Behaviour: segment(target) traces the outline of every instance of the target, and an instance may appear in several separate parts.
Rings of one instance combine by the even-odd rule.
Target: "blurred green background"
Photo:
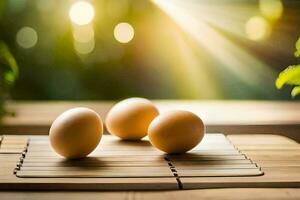
[[[114,100],[134,96],[157,99],[290,99],[290,88],[278,91],[274,83],[279,72],[289,65],[299,62],[293,55],[295,48],[294,44],[300,35],[300,1],[293,0],[281,1],[271,4],[270,9],[277,9],[276,5],[281,5],[280,15],[274,18],[270,17],[263,12],[260,1],[233,1],[185,0],[178,1],[124,0],[110,0],[86,1],[94,9],[94,17],[89,21],[89,10],[82,7],[75,8],[72,19],[71,8],[79,1],[59,0],[0,0],[0,39],[6,43],[19,66],[19,77],[11,91],[11,99],[32,100]],[[210,29],[205,31],[197,26],[197,22],[204,22]],[[130,25],[118,31],[115,26],[125,22]],[[126,38],[130,41],[124,43],[118,42],[118,35]],[[192,15],[181,22],[180,17],[187,13]],[[180,12],[173,9],[173,4],[182,10]],[[88,23],[81,25],[80,19],[84,22],[86,16]],[[165,6],[162,1],[171,3]],[[132,28],[135,35],[130,35]],[[183,26],[174,19],[178,19]]]

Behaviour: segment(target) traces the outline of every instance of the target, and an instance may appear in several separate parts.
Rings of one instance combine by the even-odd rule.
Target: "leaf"
[[[280,73],[276,81],[276,86],[279,90],[280,89],[286,84],[293,85],[300,85],[300,64],[298,65],[296,65],[290,66]]]
[[[296,45],[296,52],[293,54],[297,57],[300,57],[300,37],[297,41],[295,47]]]
[[[291,92],[291,95],[294,97],[298,95],[299,93],[300,95],[300,86],[296,86],[296,88],[295,86]]]
[[[4,79],[7,84],[13,84],[13,83],[15,79],[15,77],[14,73],[10,72],[12,71],[7,71],[9,72],[4,73]]]
[[[5,76],[4,79],[10,83],[13,83],[18,76],[19,74],[18,66],[15,59],[14,58],[10,52],[8,48],[4,43],[0,41],[0,66],[1,68],[1,64],[7,65],[8,66],[10,70],[3,76]]]

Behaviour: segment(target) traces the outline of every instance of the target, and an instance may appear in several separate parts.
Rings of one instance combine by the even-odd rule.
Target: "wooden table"
[[[300,154],[299,152],[300,144],[292,140],[282,136],[274,135],[259,135],[229,135],[228,137],[235,146],[261,166],[266,175],[273,174],[273,179],[281,180],[286,183],[274,185],[277,187],[275,188],[247,188],[247,185],[241,185],[242,188],[212,189],[164,191],[118,191],[114,192],[110,191],[30,191],[0,191],[1,200],[8,199],[94,199],[164,199],[198,199],[202,198],[211,199],[250,199],[276,199],[300,199],[300,188],[289,188],[288,182],[292,183],[295,186],[300,187]],[[183,180],[185,183],[194,184],[192,180]]]
[[[117,199],[132,200],[136,199],[143,200],[156,200],[165,199],[178,200],[183,199],[187,200],[189,199],[224,200],[232,200],[236,199],[245,200],[300,200],[300,189],[260,188],[261,189],[253,188],[242,188],[240,189],[211,189],[201,190],[179,191],[171,191],[149,192],[150,191],[138,192],[131,191],[125,192],[89,192],[79,191],[75,192],[71,191],[50,191],[46,192],[36,191],[4,191],[0,192],[1,200],[55,200],[60,199],[69,200],[78,200],[80,199],[93,200],[106,199],[104,200]]]
[[[192,111],[198,114],[204,121],[208,132],[221,132],[225,134],[253,134],[257,133],[285,135],[300,142],[300,102],[274,101],[200,101],[158,100],[155,103],[161,112],[174,109],[183,109]],[[47,134],[52,121],[61,113],[65,110],[73,107],[82,106],[88,107],[95,110],[104,118],[114,102],[93,102],[89,101],[71,102],[59,102],[55,101],[49,102],[22,102],[10,102],[7,106],[9,110],[16,112],[16,117],[5,117],[0,126],[0,132],[7,134]]]
[[[276,174],[275,179],[282,180],[293,183],[294,187],[300,187],[300,160],[299,145],[297,142],[282,136],[272,135],[272,129],[277,134],[279,129],[285,131],[279,133],[298,138],[300,120],[299,111],[300,103],[278,102],[181,102],[156,101],[161,111],[167,110],[175,107],[182,108],[191,109],[201,115],[208,126],[208,130],[215,130],[212,128],[227,128],[235,133],[248,133],[255,131],[256,134],[231,135],[231,133],[227,132],[229,140],[244,153],[260,165],[265,173],[269,173]],[[270,199],[274,200],[279,199],[300,199],[300,188],[289,188],[288,184],[278,184],[271,188],[264,188],[263,185],[259,188],[247,188],[247,185],[240,185],[244,188],[211,189],[170,191],[122,191],[114,192],[110,191],[104,192],[92,191],[0,191],[0,200],[11,199],[110,199],[198,199],[202,198],[209,199]],[[51,122],[55,117],[59,113],[67,108],[78,106],[86,106],[96,109],[103,117],[111,105],[111,102],[102,103],[90,102],[40,103],[26,102],[28,103],[12,103],[8,106],[18,112],[18,118],[5,118],[2,125],[1,130],[7,133],[16,133],[12,131],[24,134],[30,134],[32,130],[34,133],[45,134]],[[193,181],[185,180],[186,183],[193,184]],[[288,128],[292,133],[283,129]],[[242,132],[237,128],[239,127],[244,131]],[[266,133],[270,135],[264,135],[260,133]]]

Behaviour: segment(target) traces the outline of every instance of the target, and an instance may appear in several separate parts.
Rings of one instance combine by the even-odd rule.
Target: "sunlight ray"
[[[172,18],[183,30],[189,34],[198,41],[200,45],[210,52],[219,62],[238,78],[242,80],[246,84],[254,88],[262,93],[273,93],[270,91],[264,91],[261,85],[264,84],[272,84],[276,76],[275,72],[265,64],[250,54],[245,50],[229,40],[207,24],[203,21],[196,18],[191,15],[191,11],[183,8],[174,4],[169,1],[158,0],[154,0],[154,3],[158,6]]]

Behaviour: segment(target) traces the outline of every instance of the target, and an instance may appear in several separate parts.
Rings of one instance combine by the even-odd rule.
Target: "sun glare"
[[[276,75],[274,70],[270,69],[269,66],[254,56],[238,44],[231,40],[216,29],[216,25],[209,22],[220,23],[218,19],[215,19],[208,21],[207,16],[203,16],[195,7],[201,7],[213,10],[216,8],[215,12],[216,12],[225,5],[220,3],[210,4],[200,4],[195,1],[191,1],[189,5],[182,6],[182,1],[178,0],[171,0],[167,1],[163,0],[153,0],[154,3],[172,19],[180,28],[197,41],[200,48],[203,48],[213,56],[213,63],[218,63],[214,66],[218,69],[220,65],[225,70],[236,77],[249,87],[254,88],[258,92],[265,95],[265,92],[260,85],[270,83],[270,88],[274,88],[271,84]],[[230,14],[231,16],[232,24],[226,30],[230,30],[235,24],[239,24],[243,21],[246,22],[246,36],[254,40],[258,40],[266,37],[269,33],[270,29],[269,25],[265,19],[261,17],[257,17],[251,18],[247,23],[247,20],[244,21],[244,15],[239,10],[241,9],[240,4],[234,6]],[[245,23],[244,26],[240,26],[236,29],[242,34],[245,30]],[[211,15],[209,16],[213,18],[217,16]],[[204,81],[202,84],[207,85]],[[233,12],[234,8],[237,12]]]
[[[72,26],[73,39],[74,39],[73,43],[74,47],[75,50],[78,55],[84,55],[89,54],[94,51],[95,45],[95,35],[93,26],[92,22],[95,14],[93,6],[90,2],[86,1],[75,1],[71,6],[69,13],[70,18],[73,23]]]
[[[70,18],[72,22],[78,25],[84,25],[88,24],[93,20],[94,16],[95,15],[93,6],[89,2],[85,1],[76,1],[71,7],[69,13]]]

